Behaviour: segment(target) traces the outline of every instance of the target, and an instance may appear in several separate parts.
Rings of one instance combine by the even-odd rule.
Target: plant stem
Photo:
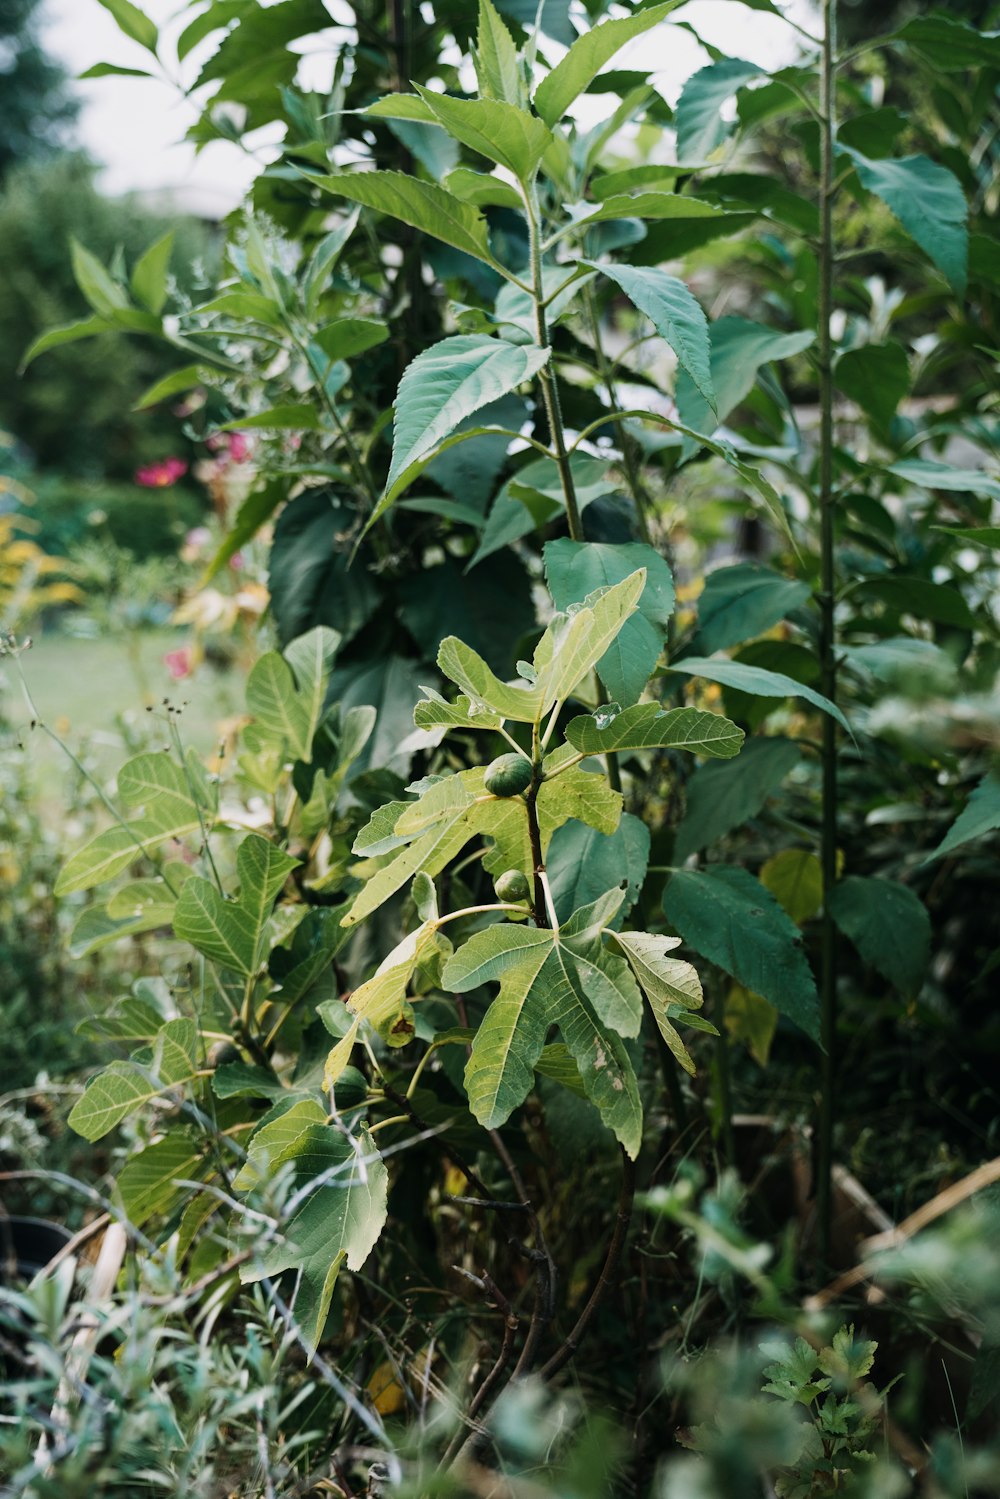
[[[550,1379],[573,1357],[590,1323],[609,1287],[619,1264],[632,1214],[636,1180],[635,1164],[622,1149],[623,1175],[614,1231],[598,1280],[574,1327],[540,1371],[543,1379]]]
[[[636,453],[636,442],[621,420],[616,420],[614,424],[629,488],[634,504],[641,539],[648,545],[652,544],[647,515],[649,496],[643,484]],[[584,286],[583,294],[589,331],[593,342],[598,371],[612,410],[617,410],[620,405],[613,373],[602,344],[600,326],[591,284]]]
[[[549,438],[553,448],[566,507],[570,537],[575,541],[584,541],[584,536],[569,455],[567,450],[557,382],[550,362],[540,372],[539,377],[549,430]],[[535,203],[526,191],[524,200],[529,232],[531,273],[536,329],[536,340],[540,348],[551,349],[547,325],[539,223]]]
[[[833,207],[834,175],[836,0],[822,0],[823,35],[820,68],[820,235],[818,293],[818,344],[820,421],[819,452],[819,486],[821,570],[819,652],[821,691],[831,702],[836,703],[836,649],[834,553],[835,539],[833,388],[831,319],[833,308],[834,255]],[[822,715],[822,792],[821,861],[824,901],[821,929],[821,1036],[823,1049],[817,1145],[817,1191],[818,1251],[823,1262],[829,1258],[831,1227],[833,1133],[835,1117],[837,994],[836,934],[832,913],[832,897],[837,875],[837,727],[832,715]]]
[[[542,783],[540,762],[541,754],[538,736],[538,725],[533,728],[532,758],[533,764],[532,780],[524,796],[527,813],[533,877],[533,916],[538,927],[549,926],[544,875],[545,871],[537,809],[537,797]]]

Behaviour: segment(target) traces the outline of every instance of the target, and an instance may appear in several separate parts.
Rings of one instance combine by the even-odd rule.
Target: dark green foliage
[[[3,83],[0,89],[0,182],[16,167],[34,159],[51,156],[64,146],[68,131],[77,114],[77,104],[70,94],[65,70],[45,52],[41,39],[41,0],[5,0],[0,17],[0,53]]]

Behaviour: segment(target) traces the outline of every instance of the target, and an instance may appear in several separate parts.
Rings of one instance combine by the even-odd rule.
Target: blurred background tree
[[[39,41],[39,0],[5,0],[0,9],[0,181],[5,177],[13,165],[52,155],[65,145],[69,128],[76,119],[78,107],[69,90],[65,71],[42,48]]]
[[[64,153],[49,160],[20,164],[9,172],[0,189],[0,342],[10,363],[0,384],[0,424],[30,450],[37,467],[77,476],[126,477],[141,464],[176,450],[180,434],[178,419],[169,413],[134,413],[133,409],[144,390],[177,361],[171,354],[150,341],[120,341],[110,336],[60,347],[17,379],[13,368],[34,338],[46,329],[85,317],[89,310],[73,277],[69,243],[75,238],[104,263],[121,253],[129,265],[168,228],[175,228],[175,264],[189,293],[211,282],[212,227],[182,214],[161,218],[133,199],[106,199],[95,186],[95,166],[81,155]]]

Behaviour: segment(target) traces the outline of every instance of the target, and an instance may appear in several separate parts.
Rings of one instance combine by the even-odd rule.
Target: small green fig
[[[523,793],[529,786],[532,776],[531,762],[523,755],[516,753],[508,753],[498,757],[487,767],[484,779],[485,789],[496,797],[510,797]]]
[[[527,878],[520,870],[511,869],[502,873],[494,882],[494,889],[499,901],[511,903],[526,901],[529,895],[529,886]]]
[[[225,1064],[242,1061],[242,1056],[238,1048],[231,1041],[218,1041],[209,1048],[207,1055],[207,1065],[213,1069]]]

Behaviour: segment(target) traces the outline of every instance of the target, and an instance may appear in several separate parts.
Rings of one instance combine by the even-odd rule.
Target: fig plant
[[[228,1205],[236,1221],[219,1239],[231,1249],[252,1230],[252,1245],[238,1254],[243,1281],[299,1270],[296,1314],[314,1348],[322,1334],[339,1266],[360,1270],[386,1222],[389,1172],[372,1137],[400,1112],[419,1118],[413,1091],[441,1047],[467,1048],[463,1087],[473,1119],[492,1135],[523,1105],[540,1073],[589,1100],[632,1162],[643,1143],[643,1109],[632,1049],[646,1006],[679,1065],[694,1070],[676,1023],[714,1031],[699,1015],[702,990],[693,966],[672,954],[678,939],[623,929],[637,892],[616,886],[560,916],[545,862],[553,837],[571,818],[610,837],[622,822],[622,800],[603,767],[608,757],[668,747],[720,759],[738,754],[743,732],[717,713],[645,703],[586,711],[595,669],[611,650],[628,651],[627,628],[638,614],[647,575],[641,568],[552,617],[515,683],[501,682],[477,653],[453,636],[442,642],[438,666],[460,691],[452,702],[433,691],[415,706],[414,724],[432,738],[478,732],[519,746],[486,766],[435,770],[361,821],[350,771],[376,724],[373,710],[326,707],[326,685],[339,641],[322,626],[260,659],[247,680],[248,716],[236,775],[244,794],[265,800],[250,832],[237,833],[247,811],[230,807],[195,755],[184,753],[171,709],[172,750],[145,752],[118,772],[119,820],[70,857],[58,881],[60,894],[96,888],[140,864],[142,872],[81,913],[73,939],[80,954],[127,935],[168,927],[194,954],[187,983],[144,982],[117,1012],[88,1027],[139,1049],[95,1075],[70,1114],[70,1124],[89,1140],[100,1140],[147,1103],[184,1097],[179,1121],[126,1163],[117,1186],[129,1221],[178,1223],[182,1246],[195,1226]],[[343,993],[332,985],[348,940],[387,903],[408,891],[418,921],[363,981]],[[498,897],[442,910],[437,886],[474,841],[484,870],[497,877]],[[262,1233],[255,1202],[278,1182],[289,1189],[277,1219]],[[316,1013],[337,1039],[320,1067],[309,1025]],[[431,996],[445,1001],[446,1024],[439,1026],[414,1007]],[[231,1193],[249,1196],[244,1223]],[[582,708],[558,731],[563,709]]]
[[[258,1165],[235,1180],[272,1202],[287,1247],[241,1249],[241,1265],[302,1268],[315,1340],[336,1266],[316,1237],[324,1173],[345,1198],[335,1250],[357,1264],[387,1208],[376,1130],[395,1145],[402,1121],[443,1147],[482,1203],[495,1198],[477,1155],[500,1164],[528,1212],[503,1126],[538,1084],[585,1096],[629,1157],[638,1147],[644,1078],[633,1048],[642,990],[668,1056],[690,1065],[673,1023],[699,1024],[695,976],[666,954],[680,937],[710,978],[713,1014],[765,1061],[778,1019],[824,1045],[818,1104],[821,1241],[828,1225],[844,994],[856,999],[855,1072],[868,1065],[870,996],[884,980],[908,1025],[929,970],[931,889],[974,900],[964,858],[1000,821],[988,692],[997,665],[989,586],[967,584],[963,551],[995,547],[991,357],[995,328],[990,109],[1000,62],[997,39],[945,14],[912,18],[871,43],[838,44],[834,0],[824,0],[815,31],[794,24],[801,60],[773,71],[712,51],[669,110],[649,70],[623,66],[620,49],[685,24],[681,5],[585,6],[592,26],[578,32],[566,7],[437,3],[356,8],[326,96],[296,90],[291,42],[326,23],[323,7],[243,5],[199,11],[177,49],[216,39],[195,87],[216,88],[193,132],[201,144],[234,133],[229,93],[243,91],[248,130],[280,120],[287,137],[231,237],[227,285],[199,308],[176,303],[162,245],[125,276],[76,257],[93,316],[34,349],[110,328],[168,338],[186,363],[150,399],[205,388],[207,424],[256,430],[261,473],[216,562],[274,521],[269,578],[279,643],[248,683],[249,726],[237,771],[254,821],[232,864],[222,826],[243,821],[190,756],[158,757],[122,770],[123,821],[67,868],[68,892],[177,837],[206,848],[202,872],[169,858],[157,879],[84,915],[78,946],[169,920],[208,966],[182,993],[180,1047],[121,1032],[153,1049],[111,1071],[113,1096],[143,1098],[152,1064],[189,1083],[193,1126],[213,1108],[225,1140],[250,1141]],[[888,53],[927,74],[930,115],[909,119],[878,101]],[[517,1367],[538,1362],[552,1311],[551,1268],[534,1214],[538,1301]],[[672,552],[692,572],[691,539],[727,553],[676,617]],[[689,284],[693,263],[732,302],[711,322]],[[727,1140],[729,1052],[716,1047],[714,1117]],[[165,43],[116,0],[128,36],[158,61]],[[540,640],[533,592],[543,572],[558,615]],[[969,699],[952,730],[928,724],[959,684]],[[749,738],[738,757],[739,728],[685,704],[691,695],[721,702]],[[202,1064],[197,1025],[206,1043],[236,1044],[242,1060]],[[165,1205],[190,1164],[163,1153]],[[125,1166],[141,1183],[156,1166],[157,1139]],[[220,83],[231,63],[267,54],[268,69]],[[588,130],[573,115],[611,95],[611,113]],[[325,1119],[366,1118],[350,1149]],[[906,694],[914,673],[937,694],[923,711]],[[222,1211],[213,1177],[191,1217]],[[955,436],[975,445],[975,467],[950,461]],[[686,1101],[670,1065],[671,1118],[682,1120]],[[968,113],[956,81],[981,69]],[[337,1033],[317,1047],[312,1011]],[[624,929],[631,908],[656,935]],[[260,1098],[277,1110],[258,1137]],[[985,946],[970,978],[991,972]]]

